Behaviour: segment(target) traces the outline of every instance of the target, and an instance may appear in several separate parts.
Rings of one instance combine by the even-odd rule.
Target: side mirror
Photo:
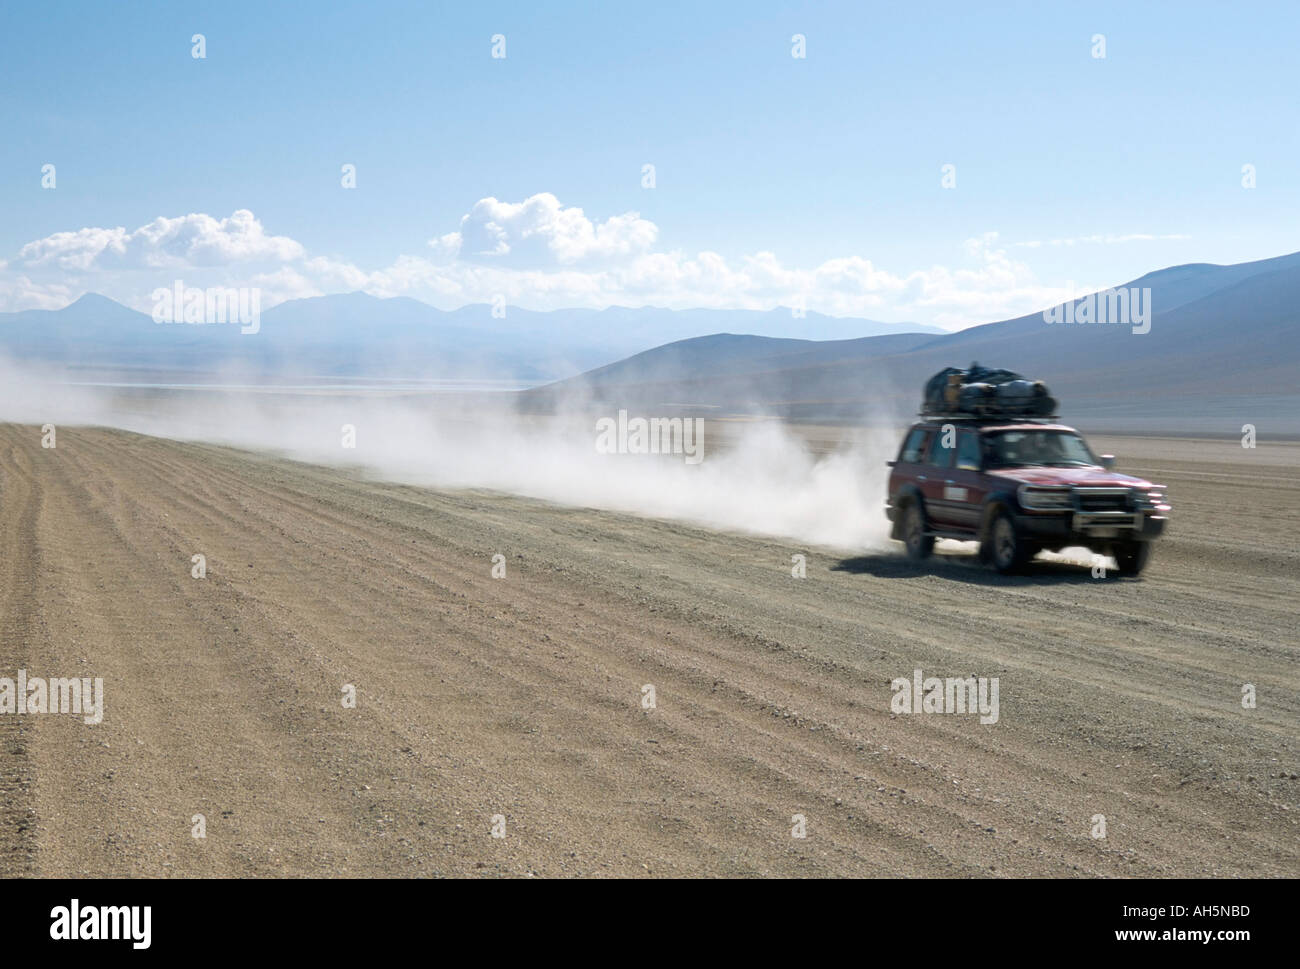
[[[1116,459],[1114,455],[1110,454],[1104,454],[1100,456],[1101,464],[1104,469],[1109,471],[1114,470],[1116,463]]]
[[[894,460],[890,460],[886,462],[887,467],[893,468],[898,463]]]

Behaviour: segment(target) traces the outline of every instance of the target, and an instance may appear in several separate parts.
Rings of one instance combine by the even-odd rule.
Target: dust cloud
[[[258,388],[216,389],[84,386],[69,382],[68,370],[42,372],[29,365],[0,362],[0,421],[37,425],[113,427],[169,439],[222,444],[314,463],[353,468],[374,479],[438,488],[483,489],[532,497],[566,505],[617,511],[855,551],[888,547],[884,509],[887,469],[905,419],[901,415],[865,414],[863,421],[820,437],[774,420],[705,422],[700,463],[688,463],[682,454],[599,453],[596,421],[617,412],[581,399],[567,400],[548,416],[518,413],[509,394],[414,394],[377,390],[355,391]],[[677,417],[668,407],[657,413],[631,411],[636,417]],[[73,446],[74,435],[60,434],[59,447]],[[353,428],[354,447],[343,446],[348,427]]]

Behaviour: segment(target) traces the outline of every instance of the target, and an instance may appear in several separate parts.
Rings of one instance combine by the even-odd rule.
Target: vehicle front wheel
[[[908,558],[914,561],[920,561],[930,556],[934,546],[934,536],[926,534],[926,523],[924,513],[918,501],[912,501],[906,507],[903,520],[902,535]]]
[[[1130,542],[1114,547],[1113,553],[1117,563],[1119,574],[1125,576],[1136,576],[1140,574],[1150,559],[1152,542]]]
[[[982,557],[1000,573],[1005,574],[1013,573],[1021,569],[1034,554],[1034,549],[1017,534],[1013,520],[1005,510],[998,510],[989,524],[987,532],[981,547]]]

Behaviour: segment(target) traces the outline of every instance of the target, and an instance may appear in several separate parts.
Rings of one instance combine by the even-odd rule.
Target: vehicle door
[[[919,468],[916,477],[919,486],[925,498],[928,517],[932,526],[943,528],[952,527],[955,521],[952,500],[945,491],[952,472],[952,459],[956,451],[958,432],[954,425],[946,424],[932,432],[925,460]]]
[[[958,434],[952,466],[944,480],[943,497],[947,501],[952,523],[960,529],[973,531],[977,528],[988,487],[982,468],[982,446],[978,431],[963,428]]]

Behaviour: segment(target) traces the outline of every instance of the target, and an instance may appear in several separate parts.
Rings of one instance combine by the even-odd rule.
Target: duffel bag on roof
[[[1057,403],[1042,381],[1027,379],[1013,371],[981,367],[976,362],[968,369],[946,368],[929,379],[925,386],[922,413],[926,415],[1011,416],[1048,416],[1055,413]]]

